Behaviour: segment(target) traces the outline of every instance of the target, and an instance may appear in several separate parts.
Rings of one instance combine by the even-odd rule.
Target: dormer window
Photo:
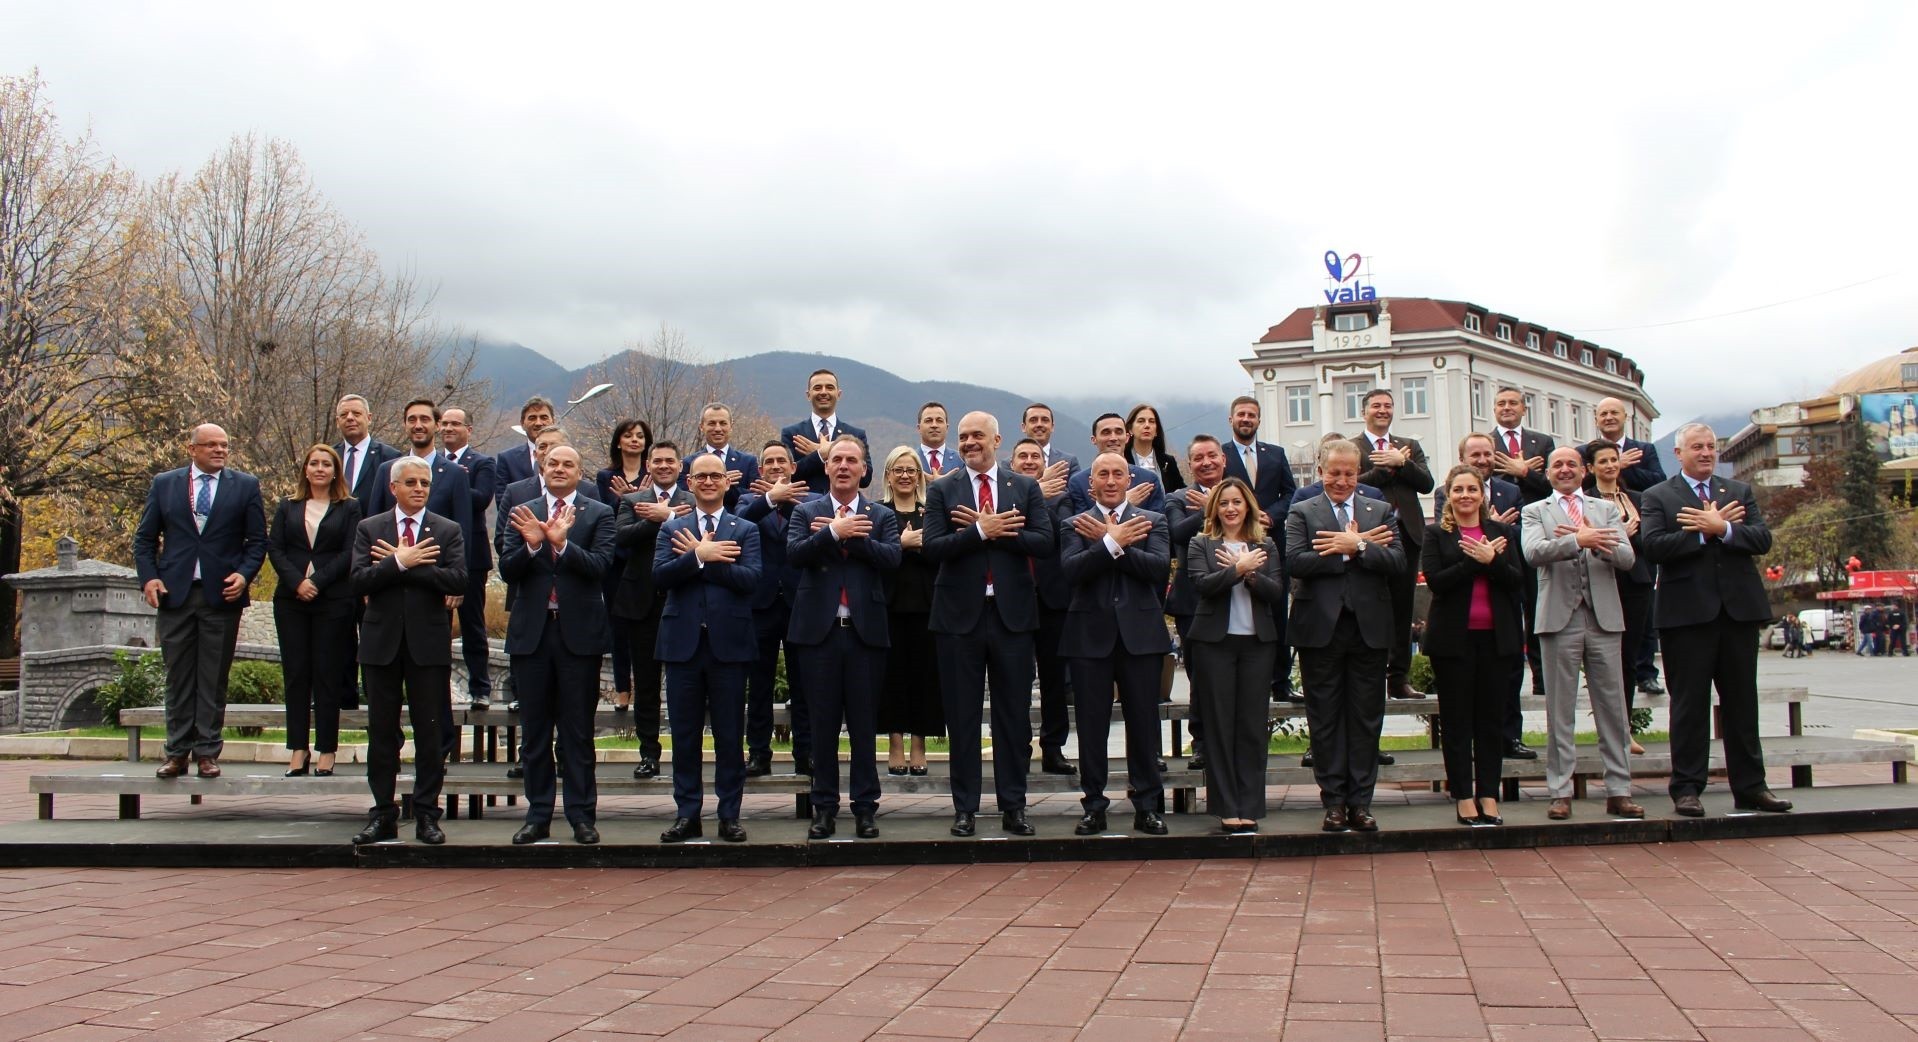
[[[1356,331],[1368,328],[1373,324],[1371,313],[1363,311],[1335,313],[1332,317],[1332,327],[1334,331]]]
[[[1581,361],[1583,365],[1590,366],[1594,365],[1594,353],[1590,348],[1581,349]]]
[[[1464,322],[1466,330],[1476,333],[1482,332],[1482,327],[1480,318],[1477,314],[1469,313],[1465,316]]]
[[[1569,359],[1569,346],[1566,341],[1560,340],[1555,342],[1555,356],[1562,359]]]
[[[1540,336],[1536,331],[1527,333],[1526,342],[1526,346],[1533,351],[1540,350]]]
[[[1510,343],[1512,339],[1512,328],[1509,322],[1498,322],[1496,329],[1496,334],[1497,339]]]

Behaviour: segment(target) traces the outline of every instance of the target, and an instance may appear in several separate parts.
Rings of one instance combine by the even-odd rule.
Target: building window
[[[1332,317],[1333,323],[1332,327],[1334,331],[1356,331],[1368,328],[1373,324],[1371,313],[1363,311],[1335,313]]]
[[[1582,406],[1577,403],[1570,403],[1568,406],[1572,437],[1576,441],[1583,441],[1586,437],[1584,425],[1584,414]]]
[[[1569,359],[1569,346],[1566,341],[1560,340],[1555,342],[1555,356],[1562,359]]]
[[[1471,383],[1471,411],[1474,419],[1486,419],[1489,415],[1486,406],[1486,384],[1484,380],[1474,379]]]
[[[1527,333],[1526,342],[1526,346],[1532,350],[1540,350],[1540,335],[1535,331],[1531,331]]]
[[[1465,317],[1465,327],[1468,331],[1476,333],[1482,332],[1481,320],[1477,314],[1469,313]]]
[[[1401,391],[1398,409],[1400,414],[1408,416],[1423,416],[1429,414],[1428,397],[1428,379],[1424,377],[1409,377],[1401,380]]]
[[[1561,401],[1552,397],[1548,402],[1548,432],[1555,436],[1562,435],[1561,416]]]
[[[1304,424],[1312,421],[1312,387],[1308,385],[1296,385],[1286,387],[1287,424]]]
[[[1581,361],[1583,365],[1588,366],[1594,365],[1594,353],[1590,348],[1581,349]]]
[[[1363,402],[1366,395],[1373,387],[1369,379],[1343,381],[1345,408],[1345,420],[1350,421],[1358,421],[1363,419]]]
[[[1507,342],[1511,342],[1512,338],[1512,326],[1507,322],[1498,322],[1496,329],[1496,335],[1497,339]]]
[[[1918,363],[1901,363],[1901,383],[1907,385],[1918,383]]]
[[[1619,372],[1617,359],[1614,357],[1607,357],[1605,366],[1607,373],[1616,374]]]
[[[1524,392],[1522,398],[1525,417],[1535,419],[1537,415],[1536,406],[1536,397],[1534,393],[1530,392]]]

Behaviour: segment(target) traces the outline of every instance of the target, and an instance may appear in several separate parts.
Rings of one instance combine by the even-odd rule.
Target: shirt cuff
[[[1125,551],[1116,541],[1112,535],[1107,534],[1103,537],[1102,541],[1107,551],[1112,557],[1116,558],[1124,555]]]

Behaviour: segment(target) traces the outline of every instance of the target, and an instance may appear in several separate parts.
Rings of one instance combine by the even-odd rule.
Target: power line
[[[1660,328],[1732,317],[1810,300],[1853,289],[1905,274],[1905,271],[1893,271],[1862,280],[1796,297],[1715,314],[1637,325],[1577,329],[1572,332],[1580,335]]]

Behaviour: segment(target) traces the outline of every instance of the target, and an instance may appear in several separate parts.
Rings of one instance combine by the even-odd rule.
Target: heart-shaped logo
[[[1327,250],[1324,256],[1324,264],[1330,276],[1337,282],[1348,281],[1357,275],[1362,262],[1361,256],[1355,253],[1348,255],[1342,261],[1336,251]]]

